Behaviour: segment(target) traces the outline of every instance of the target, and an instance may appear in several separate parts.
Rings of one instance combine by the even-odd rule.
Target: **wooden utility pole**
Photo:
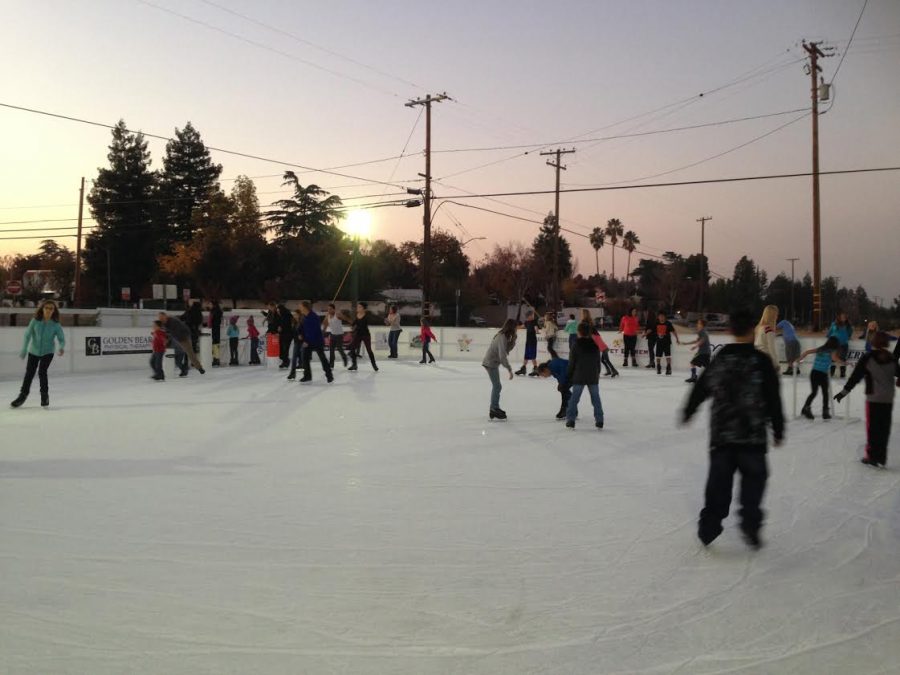
[[[558,148],[554,151],[541,152],[540,156],[555,155],[555,161],[547,159],[546,164],[555,168],[555,208],[554,212],[555,222],[553,242],[553,268],[551,301],[553,302],[553,311],[557,312],[560,304],[559,291],[559,244],[561,223],[559,214],[560,202],[560,170],[566,170],[565,166],[561,165],[561,155],[574,153],[576,149],[563,150]]]
[[[811,80],[812,120],[812,169],[813,215],[813,309],[812,326],[814,331],[819,331],[821,327],[821,251],[820,218],[819,165],[818,122],[818,109],[819,91],[818,78],[821,68],[818,64],[818,59],[828,56],[819,48],[820,42],[804,42],[803,47],[809,58],[807,66]]]
[[[419,105],[425,106],[426,118],[425,177],[425,186],[423,198],[424,207],[423,220],[423,252],[421,264],[422,268],[423,296],[423,316],[429,316],[430,312],[431,253],[431,201],[432,197],[431,186],[431,106],[432,102],[440,102],[451,98],[445,93],[433,95],[429,94],[423,99],[411,100],[404,105],[408,107],[413,107]]]
[[[81,303],[81,283],[80,279],[81,273],[82,232],[83,220],[84,187],[85,181],[83,176],[80,183],[79,200],[77,231],[76,256],[74,288],[74,303],[77,308]]]
[[[795,257],[786,259],[787,261],[791,262],[791,267],[792,271],[791,276],[790,314],[790,321],[793,322],[795,321],[794,287],[795,271],[795,263],[800,259]]]
[[[702,217],[695,221],[701,223],[701,260],[700,281],[699,310],[701,314],[704,314],[705,309],[704,304],[704,291],[706,284],[705,246],[705,223],[712,220],[712,217]]]

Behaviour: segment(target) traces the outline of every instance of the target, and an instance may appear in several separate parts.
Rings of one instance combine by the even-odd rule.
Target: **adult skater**
[[[26,371],[18,397],[10,405],[15,408],[20,407],[28,397],[33,379],[37,371],[39,379],[41,407],[49,406],[48,368],[54,357],[55,343],[58,347],[58,355],[63,356],[65,345],[65,336],[59,321],[59,311],[55,302],[47,300],[39,305],[25,332],[23,345],[19,357],[27,360]]]
[[[632,367],[638,367],[636,360],[636,351],[637,339],[639,328],[638,312],[637,308],[632,308],[628,314],[622,317],[620,321],[619,332],[623,334],[624,350],[624,354],[623,367],[627,367],[630,354]]]
[[[311,371],[311,359],[312,353],[317,354],[324,371],[327,382],[331,383],[333,379],[333,374],[324,350],[324,338],[321,327],[322,319],[313,311],[311,301],[303,300],[300,305],[300,312],[302,316],[302,334],[304,343],[303,358],[304,375],[299,382],[308,382],[312,380]]]
[[[199,301],[191,301],[184,315],[184,323],[188,326],[190,333],[190,342],[193,349],[194,353],[199,353],[199,341],[201,330],[203,323],[203,315],[201,305]]]
[[[555,344],[558,328],[555,312],[548,312],[545,314],[543,332],[547,345],[547,350],[551,357],[557,357],[557,354],[555,350]]]
[[[796,363],[797,373],[800,374],[798,361],[799,361],[801,350],[801,346],[797,337],[795,328],[791,322],[784,318],[776,324],[776,329],[782,335],[784,342],[787,367],[783,374],[786,375],[793,375]]]
[[[419,364],[426,364],[426,355],[429,363],[434,363],[435,359],[430,350],[430,345],[431,341],[437,342],[437,338],[431,329],[427,318],[423,317],[420,320],[420,338],[422,346],[422,358]]]
[[[546,378],[552,376],[557,382],[557,390],[561,396],[561,404],[558,413],[555,415],[558,420],[565,419],[568,403],[571,396],[571,389],[568,379],[568,368],[569,360],[556,356],[538,366],[539,377]]]
[[[507,413],[500,408],[500,393],[502,389],[499,372],[500,365],[506,368],[509,374],[509,379],[513,380],[513,372],[508,359],[509,352],[514,348],[517,338],[517,322],[513,319],[507,319],[500,330],[491,341],[482,363],[487,372],[492,385],[490,400],[489,419],[507,419]]]
[[[780,372],[780,368],[776,345],[776,341],[778,314],[778,308],[774,305],[766,305],[763,310],[759,322],[755,328],[754,335],[754,347],[768,356],[772,362],[776,372]]]
[[[709,336],[706,330],[706,320],[699,318],[696,325],[698,332],[695,340],[684,345],[690,346],[692,351],[696,349],[697,353],[692,359],[690,363],[691,367],[691,376],[685,381],[692,384],[698,380],[697,373],[697,368],[707,368],[711,360],[711,346]]]
[[[337,314],[335,304],[331,302],[328,306],[327,314],[324,320],[325,332],[329,337],[329,365],[333,370],[335,361],[335,350],[337,349],[342,359],[345,369],[348,364],[348,359],[344,349],[343,341],[344,331],[343,323],[341,317]]]
[[[533,310],[528,310],[525,316],[525,320],[523,326],[526,332],[526,338],[523,364],[521,368],[515,372],[516,375],[526,375],[528,362],[531,361],[533,369],[531,375],[536,377],[537,373],[537,323]]]
[[[201,374],[205,374],[203,367],[195,353],[191,341],[191,332],[187,325],[178,319],[169,315],[164,311],[158,313],[158,319],[162,324],[170,338],[175,351],[175,362],[180,371],[180,377],[187,377],[189,370],[189,361]]]
[[[673,325],[667,318],[665,312],[661,311],[657,315],[657,320],[655,325],[656,343],[655,347],[656,351],[656,363],[657,375],[661,374],[662,357],[666,357],[666,376],[672,375],[671,360],[671,356],[672,336],[680,344],[680,339]]]
[[[656,367],[656,361],[657,325],[657,320],[654,315],[648,313],[644,331],[644,335],[648,345],[649,362],[646,368],[652,369]]]
[[[829,369],[833,369],[834,362],[839,359],[840,345],[837,337],[831,336],[820,347],[808,350],[802,353],[800,357],[800,362],[808,355],[815,354],[815,358],[810,375],[811,392],[806,401],[800,413],[806,418],[812,420],[814,416],[811,410],[811,405],[815,398],[818,389],[822,389],[823,403],[823,410],[822,417],[827,420],[831,418],[829,410]]]
[[[578,406],[584,387],[588,388],[594,412],[595,425],[599,430],[604,428],[604,413],[599,392],[600,351],[591,336],[591,325],[583,321],[578,328],[578,338],[575,347],[570,355],[567,373],[567,379],[572,389],[566,412],[566,427],[574,430]]]
[[[840,367],[840,376],[842,379],[846,377],[846,361],[849,351],[849,342],[852,336],[852,326],[849,321],[846,312],[838,312],[837,317],[832,323],[828,330],[827,337],[835,337],[839,343],[839,353],[840,359],[843,363]],[[831,376],[835,376],[836,366],[832,365],[830,369]]]
[[[218,300],[213,300],[209,310],[209,326],[211,331],[212,351],[212,366],[217,367],[221,365],[220,360],[221,327],[223,320],[223,311]]]
[[[872,349],[859,360],[844,388],[833,398],[839,402],[861,381],[865,378],[867,443],[862,463],[875,467],[883,468],[886,464],[888,443],[890,434],[893,402],[896,388],[900,386],[900,366],[888,350],[889,338],[887,333],[878,331],[870,337]]]
[[[292,313],[292,332],[291,330],[292,343],[290,355],[290,371],[286,379],[291,380],[295,379],[297,370],[303,367],[305,346],[303,339],[303,317],[299,307]]]
[[[398,347],[400,335],[402,331],[401,322],[401,318],[396,305],[392,305],[384,321],[385,325],[389,327],[388,341],[389,351],[389,356],[386,358],[394,359],[398,359]]]
[[[754,348],[754,329],[752,316],[748,310],[738,309],[730,314],[730,324],[735,343],[724,346],[694,385],[682,416],[683,424],[688,422],[706,398],[712,397],[710,432],[710,462],[705,494],[705,505],[700,513],[698,535],[704,546],[708,546],[722,531],[722,521],[727,517],[731,503],[734,472],[741,471],[740,504],[741,530],[746,544],[757,549],[763,545],[759,535],[763,519],[763,512],[760,507],[768,476],[767,453],[767,425],[771,424],[776,448],[782,444],[784,433],[784,420],[777,372],[769,358]]]
[[[367,303],[358,301],[356,309],[356,317],[352,324],[353,341],[350,347],[351,354],[350,355],[352,364],[348,370],[353,371],[357,371],[357,354],[361,354],[361,345],[365,345],[373,370],[377,372],[378,370],[371,344],[371,336],[368,322]]]

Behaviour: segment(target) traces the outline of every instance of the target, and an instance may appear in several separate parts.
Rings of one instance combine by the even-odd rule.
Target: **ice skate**
[[[498,408],[491,408],[489,411],[489,418],[493,420],[494,419],[498,419],[503,420],[507,419],[507,414],[502,410]]]
[[[672,375],[672,369],[670,365],[668,365],[666,369],[666,370],[665,374],[668,376]]]
[[[49,405],[49,394],[47,393],[41,393],[41,401],[40,403],[41,407],[48,407]]]
[[[16,399],[11,402],[11,407],[16,408],[20,407],[24,403],[27,398],[27,394],[20,393]]]
[[[516,371],[515,370],[515,375],[526,375],[526,367],[524,364],[521,368]]]
[[[830,420],[832,417],[829,411],[828,410],[824,410],[822,414],[822,418],[825,420]]]
[[[801,411],[801,415],[806,418],[812,420],[814,419],[814,415],[812,413],[810,408],[806,407],[804,407]]]

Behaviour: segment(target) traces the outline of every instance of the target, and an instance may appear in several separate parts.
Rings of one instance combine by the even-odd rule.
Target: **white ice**
[[[143,372],[51,377],[52,408],[41,411],[35,394],[20,410],[0,410],[0,671],[7,674],[234,673],[468,674],[537,673],[900,673],[900,452],[896,420],[887,472],[859,464],[865,421],[790,421],[786,445],[771,451],[764,549],[750,553],[739,538],[733,516],[709,551],[701,548],[694,533],[707,467],[706,411],[684,430],[675,427],[676,412],[686,392],[683,372],[669,378],[638,368],[601,383],[607,428],[593,429],[586,395],[574,433],[554,420],[559,398],[551,381],[520,377],[504,383],[502,402],[510,417],[506,423],[487,421],[489,382],[480,365],[383,361],[377,374],[364,361],[355,375],[339,367],[335,383],[327,386],[316,366],[311,386],[284,381],[284,371],[228,367],[156,384]],[[862,396],[855,392],[850,415],[862,417]],[[1,386],[11,400],[18,385],[10,380]]]

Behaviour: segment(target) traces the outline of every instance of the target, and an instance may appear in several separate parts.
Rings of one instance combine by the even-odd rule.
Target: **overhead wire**
[[[847,45],[843,51],[835,71],[828,84],[833,84],[839,72],[845,57],[853,41],[854,37],[867,6],[869,0],[864,0],[863,4],[849,39]]]

